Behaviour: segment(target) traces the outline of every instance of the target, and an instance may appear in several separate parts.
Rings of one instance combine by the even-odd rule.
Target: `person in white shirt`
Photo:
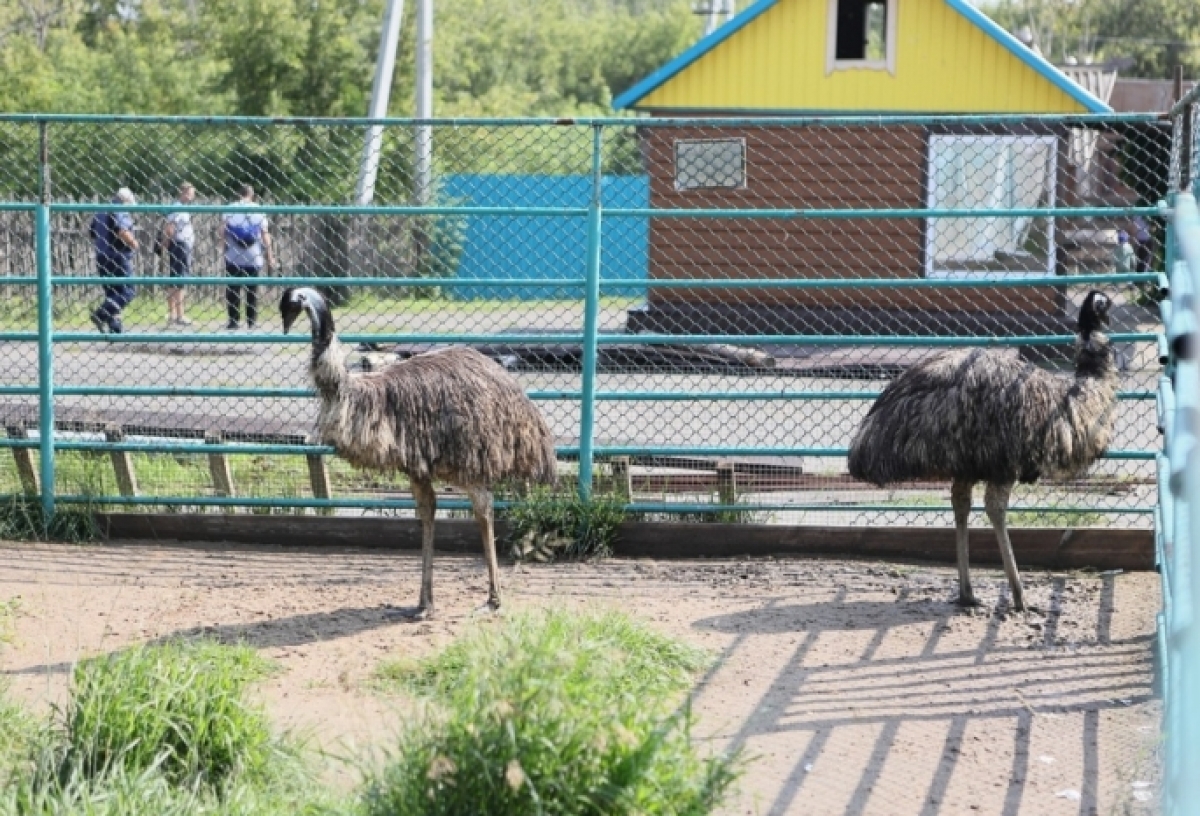
[[[161,235],[160,254],[167,256],[170,278],[186,278],[190,276],[195,239],[190,212],[172,212],[165,219]],[[183,285],[169,289],[167,294],[168,316],[167,325],[191,326],[192,321],[186,317],[184,306],[185,290]],[[196,194],[195,187],[188,182],[180,186],[178,203],[185,205],[192,203]]]
[[[223,216],[220,239],[223,243],[226,275],[230,277],[259,278],[264,268],[269,271],[274,262],[266,214],[250,212],[235,212]],[[234,330],[239,327],[241,290],[246,289],[246,317],[247,327],[253,329],[257,323],[257,284],[227,285],[226,296],[228,316],[227,329]],[[249,205],[255,201],[255,193],[251,185],[241,185],[239,205]]]

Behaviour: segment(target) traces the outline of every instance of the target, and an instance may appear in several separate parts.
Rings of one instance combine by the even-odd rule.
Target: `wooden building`
[[[1076,202],[1082,127],[1031,120],[1017,125],[847,125],[844,121],[798,127],[721,123],[731,117],[838,116],[873,114],[1076,114],[1110,111],[1109,107],[963,0],[760,0],[616,99],[613,106],[661,117],[712,117],[711,125],[638,127],[642,161],[651,181],[652,208],[984,208],[1043,207]],[[649,278],[963,278],[1048,275],[1064,270],[1054,218],[691,219],[656,217],[650,221]],[[629,329],[675,332],[764,333],[1036,333],[1060,329],[1065,310],[1059,288],[952,287],[896,290],[873,288],[688,289],[652,287],[646,305],[630,313]]]

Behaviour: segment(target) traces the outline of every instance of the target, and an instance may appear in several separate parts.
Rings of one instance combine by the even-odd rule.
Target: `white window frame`
[[[726,137],[710,139],[675,139],[674,144],[674,157],[673,179],[674,189],[679,192],[684,192],[698,190],[722,190],[745,189],[747,185],[747,158],[746,139],[742,137]],[[728,143],[739,144],[741,157],[740,182],[736,184],[692,184],[685,186],[680,183],[679,154],[680,145],[711,144],[726,144]]]
[[[1056,219],[1050,216],[1047,230],[1048,252],[1046,269],[1032,271],[1015,271],[935,269],[935,223],[941,219],[931,218],[925,220],[925,276],[932,279],[979,280],[1009,280],[1055,276],[1057,261]],[[1049,146],[1047,167],[1048,191],[1047,208],[1056,207],[1057,182],[1058,138],[1052,135],[1040,136],[994,135],[946,135],[964,142],[978,142],[1008,140],[1035,141]],[[931,136],[927,142],[926,171],[926,207],[932,209],[937,205],[935,184],[934,149],[937,136]]]
[[[884,0],[886,9],[885,60],[837,60],[837,25],[839,0],[827,0],[827,34],[826,75],[831,75],[834,71],[855,70],[867,70],[886,71],[894,77],[896,71],[897,32],[899,0]]]

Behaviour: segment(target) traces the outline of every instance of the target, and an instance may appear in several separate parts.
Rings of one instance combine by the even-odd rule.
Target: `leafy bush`
[[[95,779],[119,772],[132,776],[154,769],[172,784],[218,786],[237,776],[263,775],[276,751],[264,713],[244,699],[247,684],[266,675],[266,664],[253,649],[200,641],[141,647],[86,661],[77,666],[73,678],[72,698],[64,715],[61,754],[56,763],[59,778]]]
[[[513,557],[551,560],[556,557],[574,558],[605,557],[610,555],[621,523],[625,520],[624,500],[614,495],[593,496],[590,500],[583,500],[575,493],[557,493],[541,488],[531,493],[523,500],[506,509],[503,514],[510,524],[509,541]]]
[[[653,633],[625,616],[555,612],[512,617],[497,628],[482,628],[425,662],[387,666],[382,675],[430,695],[434,709],[405,732],[393,761],[368,784],[362,805],[368,816],[511,814],[706,814],[715,808],[734,779],[734,761],[722,757],[700,758],[692,741],[690,709],[673,710],[675,696],[704,661],[701,653]]]

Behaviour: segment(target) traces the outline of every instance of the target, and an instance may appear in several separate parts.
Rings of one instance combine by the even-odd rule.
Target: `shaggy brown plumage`
[[[855,478],[880,485],[911,480],[950,480],[957,529],[961,603],[975,604],[967,572],[967,526],[973,485],[986,482],[985,507],[997,533],[1016,608],[1024,608],[1021,588],[1004,521],[1011,489],[1016,482],[1031,483],[1044,476],[1067,477],[1083,473],[1107,448],[1111,439],[1118,379],[1114,350],[1100,329],[1107,324],[1108,298],[1100,292],[1090,292],[1081,308],[1074,378],[1053,375],[1011,353],[979,350],[957,350],[931,356],[904,372],[885,389],[857,430],[849,451],[849,472]]]
[[[313,341],[310,372],[321,402],[317,422],[320,439],[357,467],[408,475],[422,522],[425,563],[418,615],[432,614],[432,557],[435,496],[431,483],[436,479],[460,487],[470,496],[481,530],[490,579],[489,606],[499,607],[500,597],[492,524],[492,487],[499,482],[544,483],[554,481],[556,464],[552,434],[540,413],[515,379],[495,363],[472,349],[458,347],[423,354],[367,374],[353,374],[344,366],[345,351],[337,339],[331,312],[324,298],[314,289],[285,290],[280,306],[286,332],[302,310],[310,315]]]

